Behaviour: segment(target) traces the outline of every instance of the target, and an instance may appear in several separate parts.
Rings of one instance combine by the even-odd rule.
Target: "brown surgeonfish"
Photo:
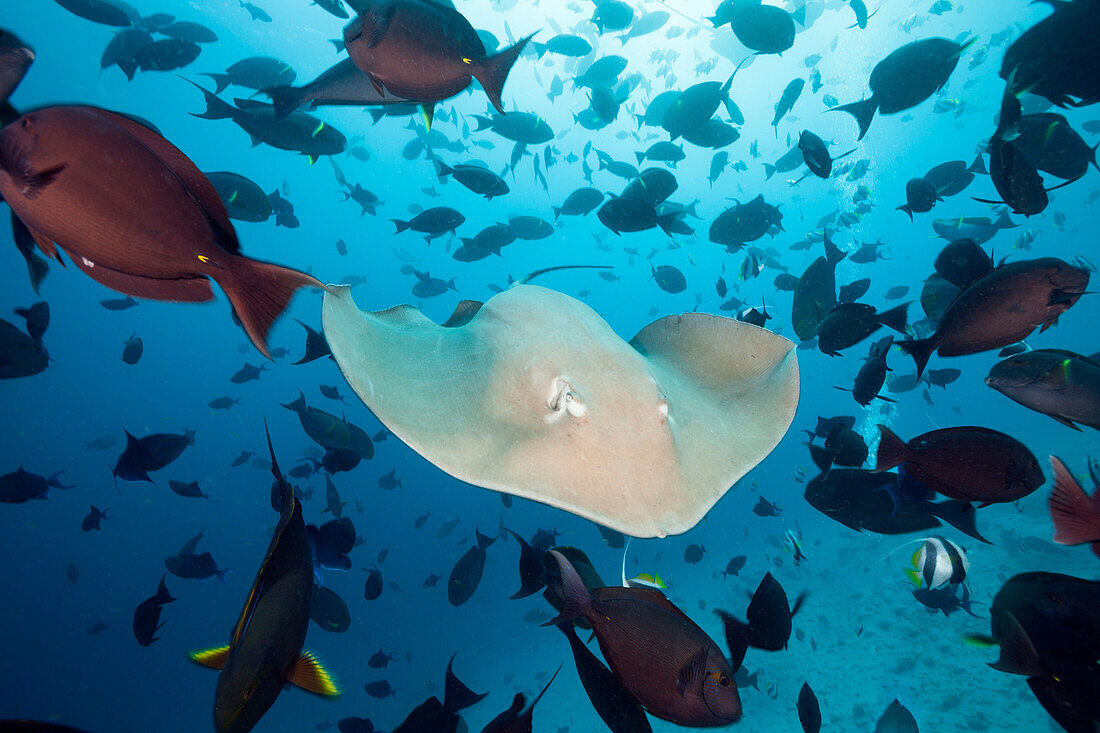
[[[914,358],[919,379],[932,353],[937,352],[942,356],[962,356],[1005,347],[1023,340],[1038,327],[1043,331],[1057,323],[1059,317],[1077,302],[1084,293],[1089,280],[1089,272],[1055,258],[1047,257],[1002,265],[970,285],[950,303],[939,320],[935,331],[929,338],[899,341],[897,345]]]
[[[602,587],[590,592],[568,559],[556,550],[550,550],[560,569],[565,608],[551,623],[556,624],[582,617],[591,624],[600,648],[612,671],[629,693],[651,714],[679,725],[693,727],[715,727],[728,725],[740,719],[742,712],[740,699],[729,663],[713,640],[660,592],[650,588]]]
[[[1045,479],[1037,459],[1023,443],[1001,432],[977,426],[962,426],[933,430],[906,442],[883,425],[879,425],[880,437],[875,472],[881,472],[903,464],[906,475],[923,486],[952,499],[981,502],[983,506],[989,504],[1015,501],[1033,492],[1043,484]]]
[[[58,249],[64,250],[81,270],[103,285],[128,295],[158,300],[189,302],[212,301],[211,279],[221,285],[252,342],[267,356],[266,333],[300,286],[322,287],[311,275],[241,256],[239,241],[216,190],[187,156],[150,128],[121,115],[92,107],[58,106],[32,111],[0,130],[0,194],[46,254],[59,259]]]
[[[252,729],[272,705],[287,681],[319,695],[332,697],[341,694],[336,683],[310,652],[302,650],[309,622],[313,587],[312,554],[300,504],[280,472],[268,435],[272,472],[279,484],[282,503],[280,519],[228,646],[190,653],[190,658],[199,664],[221,670],[216,690],[214,709],[215,728],[220,733],[243,733]]]
[[[427,0],[394,0],[384,3],[372,3],[344,28],[344,41],[351,60],[366,74],[380,93],[386,92],[427,106],[455,95],[466,89],[474,77],[480,82],[489,100],[500,114],[504,113],[501,96],[509,71],[530,38],[525,38],[498,54],[488,57],[482,40],[467,19],[452,7]]]

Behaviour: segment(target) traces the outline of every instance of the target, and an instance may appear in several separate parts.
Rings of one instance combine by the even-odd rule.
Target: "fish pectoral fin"
[[[60,263],[64,264],[59,254],[56,246],[52,239],[33,230],[28,229],[34,241],[41,251],[49,257],[55,259]]]
[[[700,647],[699,651],[681,668],[677,676],[676,687],[681,696],[686,696],[689,691],[697,691],[701,693],[707,658],[707,651],[706,647]]]
[[[318,695],[329,697],[339,696],[342,692],[335,680],[310,651],[303,651],[288,671],[287,680],[293,684],[305,690]]]
[[[189,653],[189,658],[194,662],[200,665],[220,670],[224,667],[230,648],[228,644],[220,647],[204,650],[193,651]]]
[[[66,164],[61,164],[52,168],[32,174],[28,170],[23,179],[21,192],[26,199],[31,200],[36,198],[44,188],[50,185],[66,167]]]
[[[368,78],[372,85],[379,94],[386,94],[385,89],[381,81],[374,75],[368,74]]]

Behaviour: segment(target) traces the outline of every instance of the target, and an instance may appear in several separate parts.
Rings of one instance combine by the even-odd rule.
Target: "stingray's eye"
[[[586,412],[586,407],[573,387],[564,377],[558,377],[553,381],[548,398],[547,406],[555,413],[559,415],[565,411],[575,417],[582,417]]]

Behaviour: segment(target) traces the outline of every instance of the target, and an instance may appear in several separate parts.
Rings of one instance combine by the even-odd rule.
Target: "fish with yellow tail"
[[[282,504],[279,522],[241,614],[235,626],[228,646],[190,653],[190,658],[199,664],[221,670],[215,696],[214,717],[217,733],[244,733],[252,729],[272,705],[287,681],[319,696],[334,697],[341,693],[335,681],[310,652],[303,650],[313,590],[312,554],[300,504],[279,470],[268,432],[268,441],[273,473],[279,485]]]

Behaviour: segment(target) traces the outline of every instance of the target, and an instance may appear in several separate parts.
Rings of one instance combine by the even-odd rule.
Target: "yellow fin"
[[[206,650],[193,651],[189,653],[189,658],[194,662],[201,665],[219,670],[223,668],[230,648],[228,645]]]
[[[921,553],[924,548],[922,544],[914,553],[911,558],[911,562],[914,568],[919,568],[921,564]]]
[[[920,588],[922,584],[921,576],[917,571],[910,569],[906,569],[905,572],[910,581],[918,588]]]
[[[288,681],[295,685],[315,694],[330,697],[338,696],[343,693],[334,679],[311,652],[303,651],[288,672]]]

